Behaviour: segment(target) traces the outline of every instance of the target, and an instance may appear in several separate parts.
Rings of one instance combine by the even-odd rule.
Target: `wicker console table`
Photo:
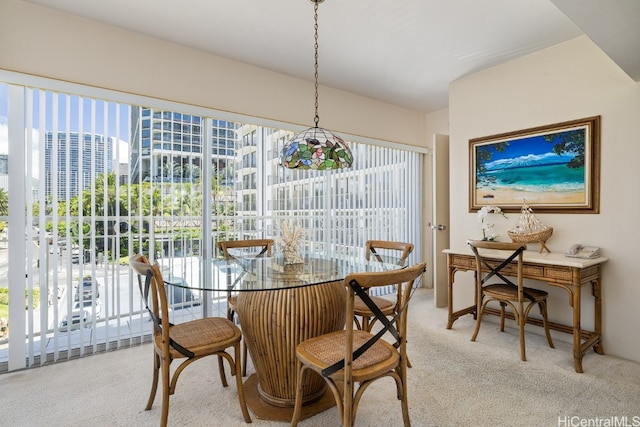
[[[605,354],[602,346],[601,283],[601,267],[608,259],[604,257],[589,259],[567,258],[564,254],[555,252],[541,254],[531,251],[524,251],[523,275],[525,279],[537,280],[566,290],[569,295],[569,303],[573,310],[573,321],[571,326],[549,322],[549,328],[556,330],[573,334],[573,353],[575,369],[579,374],[583,372],[582,359],[587,350],[591,347],[599,354]],[[447,329],[451,329],[455,320],[464,315],[471,314],[476,318],[477,309],[476,304],[453,312],[453,294],[454,276],[457,271],[476,271],[475,258],[469,249],[460,250],[446,249],[448,270],[448,316]],[[584,285],[591,285],[591,293],[594,299],[594,331],[588,331],[581,328],[581,290]],[[489,257],[498,260],[503,260],[507,257],[500,251],[496,251]],[[527,322],[541,326],[541,319],[528,318]],[[498,310],[488,308],[487,312],[494,314],[499,314]],[[515,265],[513,271],[515,276]]]

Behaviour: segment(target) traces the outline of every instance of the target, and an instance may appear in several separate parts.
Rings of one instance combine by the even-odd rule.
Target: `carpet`
[[[500,332],[497,323],[483,322],[476,342],[470,341],[475,322],[470,315],[458,319],[451,330],[446,329],[447,310],[434,307],[432,289],[418,289],[410,306],[409,356],[413,367],[408,371],[409,409],[413,426],[524,426],[528,427],[598,425],[640,425],[640,363],[590,352],[583,359],[584,374],[577,374],[574,369],[570,336],[562,333],[553,334],[556,349],[550,349],[538,327],[527,325],[527,362],[520,361],[517,329],[508,321],[506,332]],[[0,375],[0,426],[158,426],[161,406],[158,395],[151,411],[144,410],[150,388],[152,369],[152,348],[144,345]],[[184,371],[170,402],[169,425],[210,426],[244,426],[233,380],[227,388],[222,387],[217,374],[217,359],[210,358],[198,361]],[[403,426],[400,404],[395,398],[395,384],[388,378],[373,384],[365,393],[356,416],[356,426]],[[340,426],[340,420],[334,407],[299,424],[306,427]],[[253,426],[283,426],[289,423],[259,420],[253,417]]]

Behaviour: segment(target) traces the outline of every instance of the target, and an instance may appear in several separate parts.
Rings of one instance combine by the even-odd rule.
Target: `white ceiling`
[[[586,34],[635,80],[640,81],[640,0],[327,0],[319,6],[319,83],[325,85],[423,112],[433,111],[448,107],[448,84],[461,77]],[[25,0],[33,3],[73,14],[303,79],[313,81],[314,48],[313,29],[313,3],[308,0]]]

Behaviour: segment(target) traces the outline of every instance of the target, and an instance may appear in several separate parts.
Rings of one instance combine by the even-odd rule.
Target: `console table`
[[[573,310],[573,322],[571,326],[548,322],[551,329],[573,334],[573,354],[576,373],[583,373],[582,359],[587,350],[591,347],[599,354],[604,354],[602,343],[601,292],[601,267],[608,259],[604,257],[589,259],[569,258],[560,253],[555,252],[542,254],[532,251],[525,251],[523,257],[523,278],[537,280],[566,290],[569,295],[569,303]],[[473,305],[453,312],[453,292],[454,276],[457,271],[476,271],[475,258],[472,252],[468,249],[462,250],[446,249],[448,270],[448,318],[447,329],[451,329],[455,320],[464,315],[471,314],[476,318],[477,314],[477,305]],[[585,330],[581,328],[581,290],[583,286],[590,284],[594,300],[594,331]],[[505,252],[495,250],[493,254],[489,251],[487,255],[490,259],[503,260],[509,255]],[[512,273],[517,276],[515,262],[503,270],[506,274]],[[541,319],[528,318],[527,322],[541,326]],[[499,310],[493,309],[487,309],[486,313],[499,314]],[[474,282],[474,293],[476,288]]]

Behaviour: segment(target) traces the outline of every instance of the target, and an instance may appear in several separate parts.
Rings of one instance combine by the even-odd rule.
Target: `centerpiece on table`
[[[276,239],[282,251],[284,260],[284,264],[299,264],[303,263],[303,259],[300,253],[300,246],[302,242],[302,238],[305,234],[305,231],[296,224],[285,221],[281,221],[281,235]]]

